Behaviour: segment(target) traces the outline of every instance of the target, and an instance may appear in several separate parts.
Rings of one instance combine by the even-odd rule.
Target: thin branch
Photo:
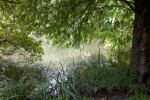
[[[77,5],[88,1],[90,0],[85,0],[83,1],[77,2],[72,5]]]
[[[6,2],[12,4],[20,4],[20,3],[10,0],[2,0],[0,1]]]
[[[16,46],[18,45],[10,41],[7,41],[7,42],[19,50],[20,50],[25,54],[29,54],[22,49],[20,48],[22,47]]]
[[[106,5],[102,8],[107,7],[118,7],[125,8],[131,10],[130,8],[124,6],[114,5],[108,6]]]
[[[58,2],[57,4],[61,6],[58,6],[58,8],[68,6],[71,4],[67,4],[67,2],[61,2],[60,5]],[[88,1],[90,0],[84,0],[82,1],[76,2],[72,4],[74,6],[78,6],[78,5]],[[61,4],[62,3],[62,6]]]
[[[109,5],[105,5],[102,7],[96,7],[96,9],[102,9],[108,7],[118,7],[125,8],[129,10],[132,10],[130,8],[123,6],[115,5],[107,6]]]
[[[135,3],[133,2],[128,1],[130,4],[135,5]]]
[[[7,42],[16,48],[21,50],[22,51],[26,54],[29,54],[27,53],[16,45],[16,44],[12,42],[7,40],[8,39],[4,39],[6,40],[0,41],[0,45]]]
[[[134,3],[132,2],[130,2],[126,0],[120,0],[118,1],[122,1],[126,3],[131,9],[135,14],[135,8],[133,7]]]
[[[5,40],[1,41],[0,40],[0,44],[2,44],[7,42],[6,38]]]

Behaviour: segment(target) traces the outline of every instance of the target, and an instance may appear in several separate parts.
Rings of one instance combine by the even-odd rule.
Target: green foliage
[[[122,27],[118,28],[118,31],[114,31],[114,34],[111,33],[111,35],[107,33],[104,34],[105,33],[101,33],[104,35],[101,36],[105,39],[106,37],[106,46],[105,46],[108,50],[107,52],[106,50],[105,57],[106,55],[106,60],[110,60],[119,64],[121,63],[119,62],[124,62],[128,64],[129,64],[130,56],[130,52],[132,40],[132,29],[129,28],[132,26],[124,26],[126,27]]]
[[[133,17],[133,15],[131,11],[126,8],[122,8],[113,7],[114,5],[117,6],[124,6],[126,7],[126,4],[124,2],[120,2],[115,0],[110,1],[108,0],[100,0],[96,1],[90,0],[86,1],[82,0],[83,1],[77,0],[71,0],[65,1],[59,1],[55,4],[54,2],[54,10],[50,16],[51,19],[49,21],[49,31],[54,34],[50,34],[50,36],[54,37],[54,44],[60,44],[60,46],[63,42],[65,45],[65,46],[72,45],[70,46],[75,46],[79,45],[79,43],[89,42],[94,38],[101,37],[102,31],[105,30],[105,32],[103,33],[115,34],[115,32],[111,32],[111,30],[115,31],[119,31],[118,30],[117,28],[121,26],[120,25],[122,22],[123,24],[127,22],[129,26],[131,26],[129,24],[132,23],[132,18],[128,18],[129,16]],[[125,15],[129,15],[128,17]],[[53,26],[52,28],[51,30],[51,26]],[[59,42],[61,39],[61,43]],[[52,18],[52,22],[51,20]]]
[[[83,43],[89,43],[92,39],[96,38],[100,38],[105,39],[113,44],[115,52],[121,53],[117,58],[123,60],[130,58],[123,55],[127,55],[122,53],[124,52],[125,48],[129,48],[130,45],[131,35],[129,34],[132,30],[132,26],[133,22],[134,14],[128,6],[124,1],[116,0],[86,0],[88,1],[82,0],[55,0],[57,1],[49,0],[29,0],[31,1],[25,0],[16,0],[8,1],[10,0],[3,1],[5,0],[0,0],[1,5],[0,8],[1,23],[0,24],[1,25],[0,29],[2,30],[0,33],[0,41],[7,40],[5,44],[1,45],[1,51],[4,55],[8,54],[8,48],[10,48],[9,51],[13,52],[17,49],[23,48],[23,52],[24,51],[30,54],[28,55],[36,59],[40,58],[43,53],[43,51],[40,45],[41,43],[30,37],[31,34],[38,36],[45,34],[47,38],[53,38],[53,45],[60,45],[63,47],[68,47],[70,46],[75,47],[79,47]],[[122,34],[128,31],[128,34]],[[133,0],[128,0],[131,1]]]
[[[62,98],[66,99],[71,97],[72,98],[75,100],[77,100],[81,98],[79,94],[75,88],[74,85],[74,81],[71,76],[71,75],[68,71],[64,71],[63,66],[62,68],[62,72],[59,72],[58,74],[56,79],[55,77],[56,84],[57,90],[56,88],[57,92],[58,98]]]
[[[18,18],[15,13],[18,13],[19,9],[15,8],[18,6],[16,5],[10,4],[6,2],[2,1],[0,1],[1,2],[0,13],[0,51],[1,55],[0,56],[2,56],[6,55],[6,56],[14,54],[15,52],[19,52],[20,54],[18,55],[26,55],[28,59],[30,59],[31,62],[35,60],[41,59],[43,52],[43,50],[41,46],[41,41],[38,41],[30,37],[32,31],[26,30],[26,26],[25,26],[19,22]],[[6,7],[7,5],[7,9]]]
[[[43,34],[47,34],[47,37],[52,38],[54,39],[53,44],[55,45],[57,44],[66,47],[70,46],[75,47],[79,46],[80,43],[90,42],[93,38],[101,37],[102,31],[105,33],[115,34],[115,32],[111,32],[111,30],[115,31],[119,31],[118,30],[117,28],[127,26],[133,27],[131,25],[133,21],[133,13],[126,3],[124,1],[114,0],[86,0],[88,1],[82,0],[55,0],[57,1],[49,0],[29,0],[31,1],[25,0],[15,0],[18,4],[7,2],[2,1],[2,7],[1,8],[4,12],[4,10],[8,13],[10,13],[9,10],[5,10],[6,5],[9,5],[10,7],[14,6],[12,15],[12,18],[18,18],[15,20],[19,25],[23,26],[24,30],[29,33],[34,31],[36,35],[40,36]],[[128,0],[131,1],[132,3],[132,0]]]
[[[20,78],[17,82],[7,77],[6,77],[3,75],[0,76],[1,81],[0,84],[0,88],[1,90],[0,95],[0,99],[3,100],[8,100],[6,99],[11,100],[15,99],[17,100],[21,100],[25,99],[28,94],[29,96],[30,91],[34,89],[36,86],[36,81],[33,79],[32,78],[31,72],[30,74],[28,71],[25,71],[21,78]]]
[[[42,76],[42,70],[40,71],[33,69],[26,69],[22,70],[21,68],[21,72],[20,74],[18,70],[10,71],[12,72],[11,77],[7,74],[3,73],[0,75],[0,99],[5,100],[5,99],[14,100],[12,99],[18,100],[22,100],[27,99],[36,100],[38,99],[43,100],[48,99],[53,100],[64,100],[62,99],[69,100],[71,99],[76,100],[81,99],[86,100],[91,99],[93,98],[82,98],[80,95],[81,92],[91,93],[96,93],[105,89],[108,91],[116,90],[126,90],[130,93],[135,93],[133,94],[138,95],[140,93],[147,93],[149,90],[145,85],[141,83],[141,78],[134,73],[130,73],[128,72],[128,68],[125,64],[119,65],[115,63],[115,64],[110,63],[105,61],[101,62],[102,61],[100,57],[101,56],[97,57],[94,57],[90,59],[86,62],[89,62],[84,64],[83,63],[77,64],[75,69],[67,70],[65,71],[62,66],[62,70],[55,75],[51,73],[46,74],[49,76]],[[15,79],[14,80],[13,74],[15,77],[18,73],[19,78]],[[146,98],[149,96],[143,95],[142,94],[141,98]],[[137,98],[136,96],[132,97],[130,97],[131,99],[128,100],[132,100],[132,98]],[[40,75],[41,77],[40,78],[35,75]],[[14,74],[15,72],[16,71],[16,75]]]
[[[91,92],[91,91],[95,93],[104,89],[111,91],[115,89],[122,90],[127,90],[131,93],[132,92],[136,93],[137,92],[146,92],[148,91],[143,83],[142,85],[141,82],[141,78],[137,75],[134,73],[130,73],[129,74],[127,65],[123,64],[117,65],[119,64],[114,64],[107,62],[105,62],[101,63],[100,60],[95,59],[90,61],[89,62],[89,66],[85,66],[80,64],[74,71],[75,83],[77,90],[82,91],[84,91]]]
[[[142,84],[138,83],[139,84],[132,84],[128,86],[128,90],[129,88],[128,92],[137,94],[142,93],[147,93],[149,90],[149,88],[144,85],[146,84]]]
[[[83,98],[80,100],[108,100],[105,98],[100,99],[90,98]]]
[[[150,98],[150,96],[145,94],[144,94],[140,93],[142,94],[137,94],[130,97],[124,100],[149,100]]]
[[[19,65],[17,64],[16,64],[9,62],[10,63],[6,63],[8,64],[6,68],[6,66],[1,66],[2,69],[5,69],[1,71],[2,74],[7,77],[15,81],[18,81],[22,76],[24,72],[24,66],[23,68],[19,67],[15,67]],[[1,74],[0,73],[0,75],[1,75]]]
[[[84,43],[89,43],[92,39],[97,38],[101,38],[109,43],[109,47],[112,55],[108,55],[111,62],[106,62],[100,63],[100,57],[91,60],[85,65],[80,64],[80,66],[73,70],[73,76],[69,78],[69,73],[64,71],[64,70],[57,75],[57,77],[52,77],[56,84],[54,84],[44,78],[40,80],[35,78],[35,76],[29,71],[25,72],[17,77],[17,79],[13,79],[18,75],[15,74],[11,77],[10,73],[1,73],[0,80],[0,99],[14,99],[18,100],[27,99],[31,99],[35,100],[40,99],[59,99],[80,99],[80,94],[76,91],[88,91],[97,92],[103,89],[110,91],[114,89],[126,89],[130,92],[138,93],[142,91],[143,93],[148,91],[144,84],[141,84],[141,78],[134,73],[129,73],[127,65],[129,60],[128,52],[130,48],[132,36],[131,36],[134,14],[128,6],[123,0],[11,0],[0,0],[0,53],[4,55],[10,55],[19,50],[23,51],[23,53],[27,53],[28,57],[32,57],[34,59],[30,61],[40,59],[43,53],[43,50],[41,46],[41,42],[36,40],[31,37],[32,34],[39,36],[46,34],[46,38],[53,38],[53,45],[57,44],[66,47],[72,46],[73,47],[77,47]],[[146,96],[141,94],[141,98],[149,98]],[[133,2],[133,0],[128,0],[129,2]],[[15,70],[11,71],[11,72],[15,73]],[[18,71],[17,74],[21,74]],[[136,96],[132,98],[138,98]]]
[[[16,69],[16,73],[12,73],[10,77],[8,74],[6,74],[2,73],[0,76],[0,99],[3,100],[9,99],[10,100],[31,100],[38,100],[36,99],[44,100],[48,99],[49,100],[54,99],[58,100],[63,99],[69,100],[71,98],[75,100],[77,100],[81,97],[80,96],[73,86],[73,83],[71,79],[69,80],[67,73],[63,69],[61,74],[61,72],[59,72],[54,78],[54,75],[50,74],[48,74],[48,78],[46,78],[46,76],[39,77],[42,79],[39,79],[35,74],[39,75],[43,72],[41,71],[37,71],[34,69],[30,68],[25,70],[21,73],[18,73]],[[16,79],[15,80],[13,76],[17,76],[14,74],[16,74],[21,77],[18,78]],[[50,78],[51,78],[51,80],[47,79]]]

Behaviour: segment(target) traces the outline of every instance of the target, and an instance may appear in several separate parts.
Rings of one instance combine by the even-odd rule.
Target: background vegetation
[[[91,100],[100,99],[105,100],[109,99],[146,100],[150,99],[149,92],[150,82],[148,81],[144,84],[142,81],[142,77],[138,76],[135,72],[129,71],[130,52],[131,46],[134,14],[126,3],[120,1],[98,0],[94,2],[91,0],[87,0],[87,2],[78,0],[68,0],[68,2],[63,0],[60,2],[52,0],[0,0],[0,100],[71,100]],[[90,47],[86,45],[90,43]]]

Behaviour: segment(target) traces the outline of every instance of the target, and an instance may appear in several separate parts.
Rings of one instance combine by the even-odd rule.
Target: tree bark
[[[134,71],[142,77],[144,84],[150,77],[150,0],[134,0],[135,6],[135,19],[134,24],[133,37],[131,53],[130,68],[130,69]]]

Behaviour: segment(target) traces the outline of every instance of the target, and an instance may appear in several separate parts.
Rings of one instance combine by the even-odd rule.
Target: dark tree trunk
[[[130,66],[131,70],[133,70],[138,74],[141,76],[142,76],[144,84],[147,81],[150,76],[150,0],[134,0],[135,4],[135,19],[134,23],[133,38],[132,44],[131,57]]]

